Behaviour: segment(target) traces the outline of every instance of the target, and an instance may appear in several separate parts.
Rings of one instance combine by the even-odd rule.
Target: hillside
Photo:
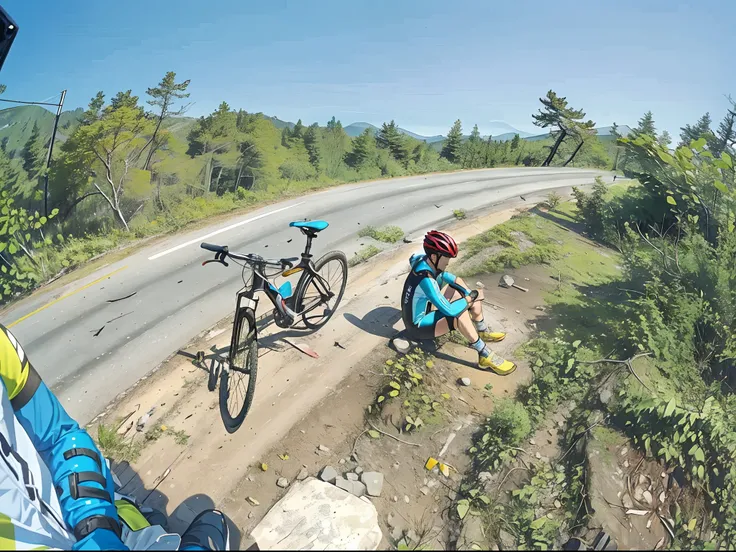
[[[347,135],[354,138],[363,133],[366,129],[370,129],[374,134],[380,129],[376,126],[366,122],[355,122],[344,128]],[[426,142],[430,144],[439,141],[444,140],[444,136],[440,135],[432,136],[423,136],[402,128],[397,129],[403,134],[417,140]]]
[[[54,122],[54,114],[41,106],[33,105],[29,106],[21,106],[0,110],[0,142],[5,144],[6,151],[11,158],[15,157],[22,149],[31,135],[34,124],[38,125],[42,136],[50,137]],[[82,108],[62,113],[57,134],[57,140],[63,141],[66,137],[77,125],[83,112]]]

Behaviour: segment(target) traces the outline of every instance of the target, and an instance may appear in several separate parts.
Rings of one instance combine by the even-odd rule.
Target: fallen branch
[[[638,354],[626,360],[621,360],[606,358],[593,361],[577,361],[581,364],[592,364],[590,365],[607,363],[616,364],[622,364],[626,366],[630,372],[644,388],[653,393],[653,391],[643,382],[634,369],[632,363],[639,358],[651,356],[653,354],[648,352]]]
[[[357,444],[359,440],[368,430],[363,430],[356,438],[351,452],[351,456],[353,456],[354,455],[356,450]]]
[[[500,491],[503,485],[506,481],[511,473],[517,470],[525,470],[530,471],[529,468],[525,467],[521,467],[517,466],[508,471],[501,482],[498,486],[498,491]]]
[[[422,446],[420,444],[408,442],[401,439],[379,429],[372,424],[373,423],[368,422],[371,427],[376,431],[379,433],[389,437],[399,442],[412,446],[418,447]]]

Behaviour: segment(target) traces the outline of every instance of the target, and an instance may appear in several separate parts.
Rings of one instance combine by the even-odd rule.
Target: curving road
[[[305,242],[301,233],[288,227],[290,220],[325,219],[331,224],[315,241],[315,256],[332,249],[343,249],[350,258],[361,246],[357,234],[363,226],[399,225],[410,236],[451,219],[453,209],[478,210],[517,196],[552,189],[592,183],[595,176],[609,174],[599,171],[579,169],[528,169],[512,168],[442,174],[347,185],[272,205],[206,228],[169,237],[58,291],[36,294],[3,313],[0,322],[11,325],[38,371],[54,390],[73,417],[86,424],[114,398],[200,332],[216,323],[231,311],[241,275],[237,267],[200,266],[209,254],[198,247],[201,241],[226,244],[234,251],[258,253],[265,257],[298,256]],[[130,297],[113,303],[107,301],[136,293]]]

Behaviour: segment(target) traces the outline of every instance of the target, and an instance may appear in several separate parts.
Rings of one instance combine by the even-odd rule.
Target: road
[[[265,207],[217,224],[166,238],[57,291],[36,294],[3,313],[0,323],[11,325],[37,370],[60,398],[71,415],[86,424],[118,394],[129,387],[201,331],[215,324],[233,310],[235,294],[241,281],[238,266],[200,265],[210,254],[198,247],[201,240],[228,245],[233,251],[257,253],[265,257],[298,256],[304,245],[303,235],[287,225],[291,220],[324,219],[331,224],[314,242],[315,257],[333,249],[342,249],[350,258],[365,240],[356,236],[362,227],[395,224],[413,236],[451,219],[454,209],[478,210],[517,196],[552,189],[592,183],[595,176],[609,174],[595,170],[543,168],[524,169],[512,168],[420,176],[342,186]],[[108,301],[131,296],[116,302]]]

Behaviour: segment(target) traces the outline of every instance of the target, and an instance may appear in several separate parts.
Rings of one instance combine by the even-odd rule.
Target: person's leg
[[[484,319],[482,304],[484,297],[483,290],[478,290],[478,298],[468,309],[469,315],[476,332],[484,341],[493,342],[498,342],[503,340],[507,335],[503,332],[491,332]],[[462,297],[461,293],[447,285],[443,290],[443,295],[451,302]],[[470,289],[467,285],[461,278],[457,278],[456,283],[466,289]],[[471,339],[467,335],[466,339]],[[458,319],[458,326],[460,325]]]
[[[195,518],[183,534],[181,540],[180,550],[229,550],[230,545],[229,538],[229,530],[225,516],[218,510],[209,509],[202,512]]]

